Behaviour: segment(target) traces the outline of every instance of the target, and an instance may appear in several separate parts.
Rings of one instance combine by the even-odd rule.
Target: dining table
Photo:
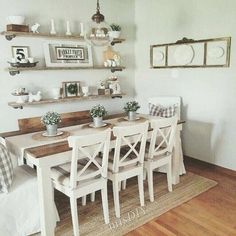
[[[155,117],[144,114],[139,114],[138,119],[134,121],[128,121],[125,117],[121,117],[105,120],[104,127],[96,128],[95,129],[91,123],[76,125],[60,128],[59,131],[63,134],[53,137],[47,137],[43,131],[17,135],[5,138],[10,151],[13,156],[18,159],[19,163],[23,163],[35,167],[37,172],[38,191],[39,195],[41,232],[41,236],[52,236],[55,234],[56,222],[56,218],[54,206],[54,196],[53,191],[54,191],[51,179],[51,168],[71,161],[71,149],[68,144],[67,140],[68,136],[83,135],[88,135],[103,131],[108,128],[112,128],[116,126],[124,126],[136,124],[154,119],[163,119],[160,117]],[[184,167],[180,133],[183,127],[184,121],[178,121],[177,130],[175,140],[172,164],[172,184],[178,184],[180,180],[180,175],[186,173]],[[110,143],[110,148],[115,148],[115,138],[113,137]],[[148,132],[148,139],[150,139],[152,130],[150,128]]]

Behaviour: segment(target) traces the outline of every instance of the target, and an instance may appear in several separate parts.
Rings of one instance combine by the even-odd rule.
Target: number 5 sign
[[[12,54],[13,58],[15,58],[17,62],[21,62],[23,59],[27,59],[29,56],[29,47],[25,46],[12,46]]]

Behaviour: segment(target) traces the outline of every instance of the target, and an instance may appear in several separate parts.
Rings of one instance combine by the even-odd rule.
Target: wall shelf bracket
[[[11,41],[12,39],[16,37],[16,35],[14,34],[9,34],[5,35],[6,40]]]
[[[9,73],[11,76],[14,76],[21,73],[20,72],[19,70],[10,70]]]

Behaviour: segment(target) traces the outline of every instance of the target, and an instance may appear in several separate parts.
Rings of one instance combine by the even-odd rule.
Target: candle
[[[51,34],[55,35],[56,33],[55,28],[54,21],[55,20],[51,19],[51,29],[50,34]]]
[[[72,35],[71,31],[70,30],[70,22],[68,21],[66,21],[66,29],[67,27],[66,35],[68,36]]]
[[[82,23],[80,23],[80,29],[81,33],[80,31],[80,36],[84,36],[84,24]]]

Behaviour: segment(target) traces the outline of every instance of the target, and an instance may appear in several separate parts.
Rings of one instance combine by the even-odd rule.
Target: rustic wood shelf
[[[42,105],[45,104],[61,103],[75,101],[80,101],[97,99],[112,98],[121,98],[125,95],[123,92],[122,94],[108,95],[91,95],[86,97],[80,96],[82,97],[71,97],[56,99],[46,99],[36,102],[27,102],[23,103],[9,102],[8,105],[16,109],[18,108],[23,109],[23,107],[28,106]]]
[[[106,69],[111,70],[112,74],[113,73],[116,71],[121,71],[126,68],[124,66],[114,67],[95,66],[91,67],[47,67],[43,66],[45,67],[24,67],[18,68],[10,67],[6,69],[8,70],[10,75],[14,76],[14,75],[18,74],[23,71],[39,71],[62,70],[82,70],[91,69],[95,70]]]
[[[83,37],[79,35],[73,35],[69,36],[63,35],[53,35],[46,33],[41,33],[23,32],[7,31],[3,31],[2,33],[1,31],[1,35],[5,36],[5,38],[9,41],[16,37],[27,37],[42,38],[59,39],[75,40],[79,40],[83,41],[85,40],[84,37]],[[113,42],[112,40],[111,45],[115,45],[117,43],[121,43],[126,40],[121,38],[115,38],[117,39],[113,39]]]

